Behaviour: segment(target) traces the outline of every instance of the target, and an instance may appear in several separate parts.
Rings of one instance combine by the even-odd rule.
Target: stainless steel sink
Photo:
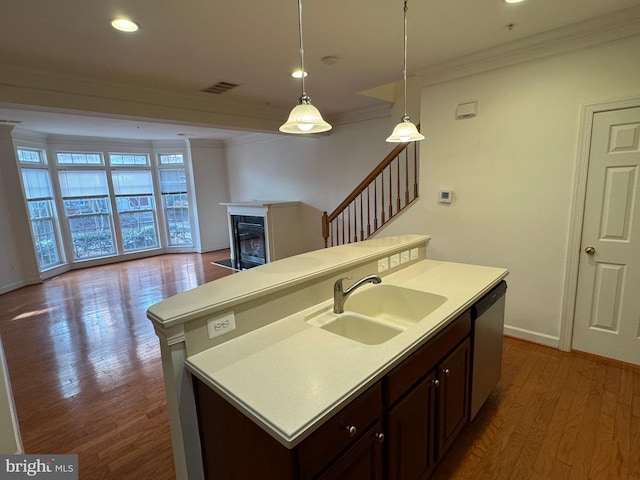
[[[444,296],[396,286],[381,284],[364,289],[353,294],[345,303],[345,312],[339,314],[333,313],[329,307],[309,315],[304,320],[309,324],[315,326],[352,340],[365,344],[374,345],[384,343],[423,319],[433,312],[448,299]]]

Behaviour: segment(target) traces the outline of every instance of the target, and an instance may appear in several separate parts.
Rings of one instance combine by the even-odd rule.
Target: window
[[[62,263],[59,247],[58,223],[53,193],[48,170],[43,168],[22,168],[22,175],[23,183],[31,225],[33,240],[40,270],[45,270],[56,266]],[[40,152],[18,150],[18,157],[21,162],[36,163],[43,163],[40,158]],[[34,161],[33,152],[39,159]]]
[[[145,170],[121,171],[112,171],[112,176],[124,252],[128,252],[159,247],[154,207],[153,185],[151,171]]]
[[[188,170],[183,153],[163,153],[155,158],[136,145],[137,154],[118,149],[113,152],[103,151],[64,150],[55,153],[54,161],[47,162],[45,150],[21,146],[16,149],[32,231],[33,240],[41,272],[60,265],[98,259],[169,247],[192,247],[192,213],[187,178]]]
[[[37,150],[25,149],[18,149],[18,158],[21,163],[29,163],[42,164],[46,163],[44,156],[41,151]]]
[[[170,165],[170,167],[161,167],[160,172],[160,186],[162,197],[162,202],[166,220],[166,225],[168,232],[169,246],[175,246],[192,245],[192,238],[189,205],[189,201],[187,192],[186,171],[184,167],[178,167],[176,166],[183,163],[183,156],[180,154],[164,154],[159,156],[160,165]]]
[[[69,224],[75,260],[106,256],[116,254],[113,237],[108,186],[106,172],[102,170],[66,170],[58,172],[65,211]]]
[[[113,166],[149,166],[149,159],[148,155],[136,154],[110,154],[109,156],[110,164]]]
[[[98,153],[57,153],[57,160],[58,164],[91,165],[103,165],[102,155]]]

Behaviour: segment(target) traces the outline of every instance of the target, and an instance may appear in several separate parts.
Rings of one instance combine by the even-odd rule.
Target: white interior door
[[[582,251],[580,259],[573,334],[572,348],[583,351],[640,365],[640,197],[639,192],[640,144],[640,107],[617,110],[594,114],[589,162],[585,210],[582,234]]]

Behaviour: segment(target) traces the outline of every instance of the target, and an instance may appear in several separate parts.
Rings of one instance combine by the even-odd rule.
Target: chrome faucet
[[[343,291],[342,281],[346,279],[351,279],[351,277],[339,278],[334,284],[334,304],[333,313],[339,314],[344,312],[344,304],[349,295],[355,290],[366,283],[370,283],[377,284],[381,283],[381,278],[377,275],[373,274],[365,277],[357,281],[350,287]]]

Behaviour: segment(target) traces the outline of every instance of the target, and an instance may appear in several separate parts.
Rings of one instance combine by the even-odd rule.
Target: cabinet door
[[[317,480],[382,480],[382,443],[384,439],[380,422],[377,422],[374,426],[367,431],[363,437],[359,440],[333,463],[324,473],[317,477]]]
[[[435,371],[419,383],[387,413],[387,437],[386,441],[387,475],[389,480],[415,480],[425,478],[430,474],[435,464],[434,449],[435,430],[434,425],[435,413]]]
[[[470,353],[470,340],[468,338],[439,363],[436,375],[439,381],[438,396],[438,414],[436,459],[440,460],[466,422],[468,417],[469,385]]]

